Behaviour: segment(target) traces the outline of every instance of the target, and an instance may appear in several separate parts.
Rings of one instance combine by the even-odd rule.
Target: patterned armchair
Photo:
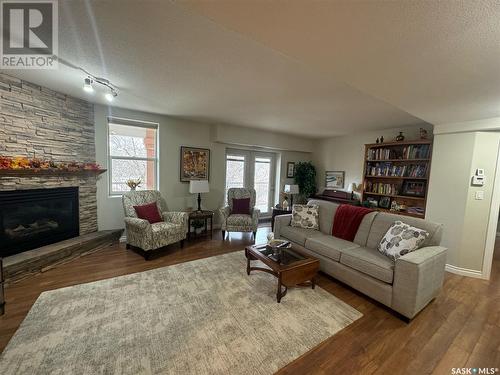
[[[127,235],[127,248],[133,247],[141,249],[146,260],[148,259],[148,252],[180,241],[182,246],[188,230],[188,214],[184,212],[167,212],[166,204],[159,191],[149,190],[143,191],[132,191],[123,194],[122,200],[125,216],[125,223]],[[146,204],[156,202],[160,212],[164,221],[152,224],[145,220],[138,218],[133,206]]]
[[[223,239],[225,239],[225,232],[253,232],[254,238],[255,238],[257,229],[260,212],[260,210],[254,208],[256,199],[256,193],[254,189],[238,188],[228,188],[227,198],[228,206],[224,207],[219,210],[222,222],[221,226]],[[250,215],[238,214],[231,214],[233,202],[233,198],[237,199],[246,198],[250,198]]]

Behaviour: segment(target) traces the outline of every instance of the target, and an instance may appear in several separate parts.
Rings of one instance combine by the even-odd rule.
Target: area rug
[[[234,374],[271,374],[361,317],[361,313],[321,288],[291,288],[280,304],[276,303],[276,279],[270,274],[255,271],[248,277],[246,273],[246,260],[242,251],[223,255],[42,293],[0,357],[0,374]]]

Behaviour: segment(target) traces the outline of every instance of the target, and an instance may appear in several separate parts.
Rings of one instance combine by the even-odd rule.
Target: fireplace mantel
[[[92,169],[86,170],[69,170],[57,169],[0,169],[0,177],[4,177],[11,176],[15,177],[44,176],[81,176],[86,177],[99,175],[107,171],[106,169],[100,169],[96,170]]]

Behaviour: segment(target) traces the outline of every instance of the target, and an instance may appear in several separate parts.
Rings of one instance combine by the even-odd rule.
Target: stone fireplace
[[[95,153],[94,110],[91,103],[0,73],[0,155],[10,157],[21,156],[68,163],[73,161],[85,163],[95,162]],[[50,174],[38,173],[24,174],[16,175],[1,175],[0,180],[0,192],[38,189],[73,188],[78,189],[79,233],[81,235],[97,231],[97,215],[96,182],[97,176],[77,174]]]
[[[53,171],[33,170],[20,168],[7,171],[0,169],[0,257],[6,256],[3,260],[5,278],[10,282],[47,269],[87,253],[101,249],[117,242],[122,231],[98,231],[97,220],[97,181],[100,171],[85,171],[60,170]],[[94,105],[90,103],[8,75],[0,73],[0,156],[33,158],[60,163],[95,163]]]

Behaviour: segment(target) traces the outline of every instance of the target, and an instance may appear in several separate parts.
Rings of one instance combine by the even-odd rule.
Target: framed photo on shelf
[[[188,182],[191,180],[209,180],[210,164],[210,149],[181,146],[180,163],[180,182]]]
[[[287,178],[293,178],[295,175],[295,162],[287,162]]]
[[[382,197],[381,197],[378,203],[378,206],[382,208],[389,209],[391,204],[391,200],[390,197],[384,196]]]
[[[325,186],[326,188],[335,189],[343,189],[345,184],[345,171],[326,171],[325,180]]]
[[[402,195],[411,196],[421,197],[425,196],[425,182],[421,181],[405,181],[403,184],[402,191]]]

